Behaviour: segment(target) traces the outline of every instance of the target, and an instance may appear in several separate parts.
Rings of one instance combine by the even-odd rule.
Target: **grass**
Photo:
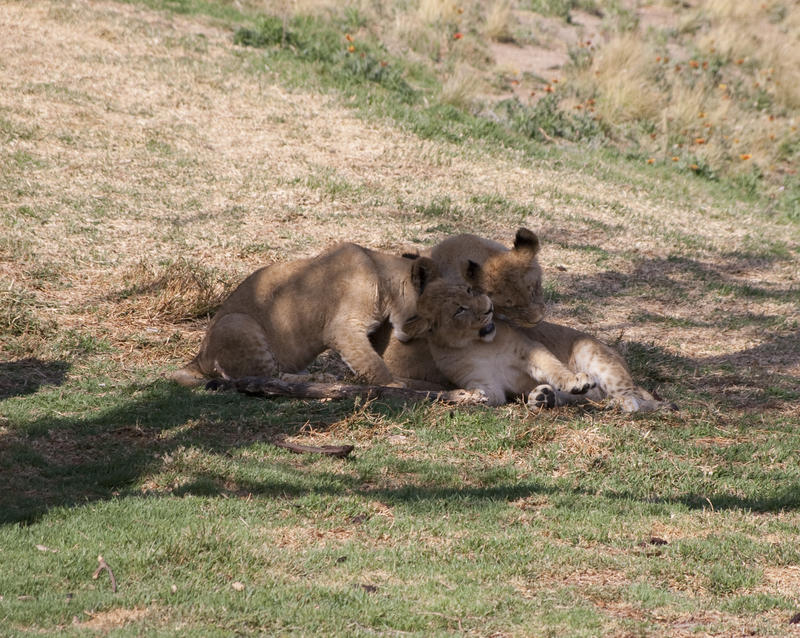
[[[705,148],[645,163],[663,131],[644,122],[651,105],[630,117],[631,98],[603,116],[615,40],[643,47],[687,47],[730,19],[738,35],[755,13],[726,16],[720,4],[680,13],[676,30],[642,28],[648,15],[604,2],[353,4],[306,2],[269,15],[253,3],[147,2],[66,5],[41,0],[9,8],[19,37],[0,39],[6,79],[0,90],[0,478],[0,618],[4,635],[373,635],[794,635],[789,621],[798,610],[798,395],[796,187],[775,195],[777,170],[731,172]],[[179,388],[162,377],[194,355],[211,313],[235,283],[264,263],[310,255],[341,239],[396,253],[431,245],[452,232],[474,232],[508,243],[522,224],[540,232],[550,319],[590,331],[623,352],[638,382],[681,407],[677,414],[631,415],[591,408],[529,413],[521,403],[494,409],[354,401],[265,400]],[[711,73],[741,73],[741,84],[722,78],[743,102],[756,97],[780,125],[788,98],[772,88],[755,94],[747,83],[768,53],[754,50],[742,66],[718,44],[721,60],[676,77],[647,58],[632,73],[691,113],[703,103]],[[590,18],[605,26],[569,67],[541,76],[494,68],[495,47],[557,46],[547,38],[579,32]],[[356,450],[346,461],[289,453],[270,444],[279,435],[307,444],[353,444]],[[788,29],[794,24],[778,3],[767,3],[767,23]],[[120,589],[113,594],[106,572],[92,579],[99,554],[112,566]],[[336,357],[323,356],[314,366],[340,372]],[[795,157],[790,139],[781,162]],[[534,9],[537,28],[523,19]]]

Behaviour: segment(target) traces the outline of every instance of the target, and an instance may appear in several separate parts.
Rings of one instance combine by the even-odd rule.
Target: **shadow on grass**
[[[435,461],[408,461],[391,455],[366,458],[362,467],[358,458],[333,463],[355,463],[351,472],[333,472],[326,463],[318,463],[319,458],[276,451],[274,457],[258,447],[279,434],[295,434],[310,426],[318,432],[353,415],[355,407],[351,400],[329,402],[258,399],[235,394],[191,391],[161,380],[151,385],[130,389],[133,397],[122,400],[119,408],[83,410],[80,417],[48,416],[6,432],[0,439],[0,524],[32,524],[52,508],[73,506],[120,496],[144,496],[141,483],[144,477],[162,482],[150,491],[178,496],[190,494],[236,498],[257,497],[295,499],[310,494],[341,496],[358,495],[391,503],[430,504],[450,501],[455,508],[473,508],[489,501],[511,501],[539,493],[630,501],[649,504],[683,504],[691,508],[706,508],[710,498],[715,509],[743,509],[755,511],[775,511],[800,508],[800,485],[784,489],[788,476],[785,471],[775,476],[774,489],[763,498],[755,485],[740,496],[723,492],[696,495],[688,483],[683,494],[660,498],[593,487],[589,476],[585,485],[564,484],[545,475],[540,479],[518,481],[512,475],[475,475],[470,486],[460,484],[461,464]],[[191,447],[217,456],[211,467],[173,465],[173,455]],[[372,486],[362,472],[397,474],[396,487]],[[394,416],[400,407],[376,402],[369,407],[374,416]],[[264,455],[261,475],[256,479],[248,475],[247,464]]]
[[[45,361],[35,358],[27,358],[11,362],[0,362],[0,400],[31,394],[35,392],[41,387],[47,385],[59,386],[63,383],[70,364],[64,361]]]
[[[104,399],[77,392],[73,404],[54,413],[46,386],[62,384],[69,364],[31,359],[0,365],[0,399],[40,392],[24,401],[40,402],[25,410],[35,419],[21,427],[7,428],[0,441],[0,523],[33,522],[52,508],[141,493],[139,483],[148,475],[169,473],[165,459],[179,449],[195,447],[229,459],[240,449],[268,441],[278,434],[297,434],[307,424],[319,431],[353,414],[353,401],[330,402],[253,399],[234,394],[215,394],[186,390],[165,381],[111,392]],[[660,346],[628,341],[625,353],[636,379],[650,389],[665,386],[677,403],[706,404],[710,421],[718,411],[734,409],[763,416],[767,410],[784,410],[784,420],[800,399],[796,377],[771,372],[769,368],[790,367],[800,362],[800,341],[781,324],[775,331],[745,308],[738,320],[759,329],[760,343],[739,352],[698,359],[678,356]],[[486,487],[454,487],[421,466],[398,474],[401,478],[397,489],[371,489],[349,474],[325,474],[319,467],[301,468],[304,462],[268,461],[277,470],[272,481],[249,481],[237,475],[233,482],[224,474],[200,473],[193,468],[190,482],[175,486],[171,494],[252,494],[277,498],[293,498],[316,492],[339,495],[366,494],[391,501],[453,501],[511,500],[542,491],[557,491],[552,482],[539,484],[486,478]],[[611,270],[589,278],[575,276],[567,286],[572,291],[566,301],[583,299],[605,303],[607,298],[629,295],[665,300],[679,306],[702,302],[713,294],[731,295],[733,299],[791,303],[798,301],[798,290],[743,284],[733,275],[753,262],[750,257],[728,256],[718,265],[681,258],[641,261],[630,275]],[[779,483],[766,497],[749,488],[736,495],[724,493],[694,494],[690,485],[664,503],[680,503],[693,508],[707,507],[709,498],[717,510],[737,508],[760,511],[800,508],[800,489],[786,472],[775,476]],[[643,501],[637,495],[599,491],[607,497]],[[456,465],[442,465],[442,476],[458,475]],[[693,326],[672,325],[672,338]],[[661,322],[663,317],[642,316],[641,321]],[[725,339],[722,324],[730,316],[720,318],[720,339]],[[393,462],[389,458],[377,461],[386,468]],[[585,497],[599,493],[586,488]],[[383,410],[380,403],[370,409]]]
[[[762,284],[741,274],[787,261],[788,257],[772,255],[727,254],[715,262],[678,257],[635,260],[632,271],[606,270],[590,276],[565,274],[560,277],[568,294],[557,294],[555,300],[586,315],[589,322],[596,308],[603,315],[603,306],[630,307],[628,320],[605,326],[609,332],[622,332],[633,327],[649,327],[674,342],[695,329],[715,332],[723,350],[729,350],[724,343],[734,335],[761,342],[739,351],[698,358],[677,356],[656,345],[629,343],[626,354],[635,377],[651,388],[662,382],[675,382],[719,400],[718,406],[734,409],[769,405],[773,407],[780,401],[797,401],[800,397],[800,385],[791,370],[800,364],[800,340],[797,336],[797,318],[800,314],[800,291],[795,284],[779,285]],[[565,248],[581,250],[584,246],[563,241]],[[631,256],[602,251],[606,255],[630,260]],[[650,311],[649,302],[655,303],[660,312]]]

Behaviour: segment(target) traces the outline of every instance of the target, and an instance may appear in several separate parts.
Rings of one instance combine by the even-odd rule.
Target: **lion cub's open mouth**
[[[495,323],[491,322],[479,329],[479,336],[482,340],[486,341],[490,341],[494,338],[496,331]]]

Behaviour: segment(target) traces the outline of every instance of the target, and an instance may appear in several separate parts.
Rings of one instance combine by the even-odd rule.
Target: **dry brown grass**
[[[455,69],[451,75],[445,81],[442,86],[441,99],[443,103],[452,105],[461,108],[469,108],[474,102],[478,93],[480,80],[479,76],[474,68],[466,64],[460,64]]]
[[[139,262],[122,274],[125,288],[120,294],[121,300],[120,309],[122,314],[133,314],[156,321],[180,322],[206,317],[215,311],[233,287],[231,283],[221,279],[202,265],[188,261],[184,259],[159,267],[144,261]]]
[[[481,148],[422,140],[384,124],[366,123],[326,96],[284,88],[271,77],[250,73],[248,53],[235,51],[227,32],[202,19],[168,15],[121,3],[69,4],[36,3],[7,5],[1,28],[18,30],[20,37],[0,40],[5,79],[0,89],[4,125],[12,139],[2,154],[4,187],[0,196],[5,241],[0,273],[24,299],[35,299],[34,320],[63,329],[81,329],[161,365],[177,364],[200,338],[204,323],[175,324],[212,308],[222,291],[265,262],[311,255],[344,238],[393,252],[434,242],[449,231],[474,231],[507,242],[521,223],[543,233],[542,259],[550,280],[565,293],[599,275],[594,257],[574,244],[602,245],[620,276],[661,281],[661,261],[684,250],[684,239],[675,229],[692,235],[696,255],[709,269],[728,268],[720,256],[753,249],[752,230],[792,245],[792,230],[741,210],[736,225],[695,185],[683,200],[654,197],[635,185],[606,182],[589,172],[579,175],[545,161],[518,158],[514,153],[488,154]],[[759,336],[746,326],[728,332],[724,343],[716,339],[712,317],[736,311],[736,299],[706,296],[688,314],[710,324],[689,329],[628,321],[635,313],[658,311],[655,302],[630,298],[623,306],[596,296],[604,282],[580,292],[593,305],[591,322],[582,321],[567,305],[555,305],[552,316],[614,341],[623,329],[625,340],[662,343],[681,356],[717,357],[759,344]],[[798,276],[796,264],[739,260],[730,281],[772,290],[787,289]],[[528,210],[524,218],[502,212],[486,217],[474,201],[499,196]],[[431,219],[412,212],[446,196],[462,221]],[[748,301],[750,313],[793,313],[791,303],[765,297]],[[328,195],[318,176],[330,175],[348,187],[344,197]],[[132,274],[145,294],[121,299]],[[19,224],[23,207],[37,224]],[[665,300],[663,314],[672,314],[676,300]],[[168,264],[192,264],[189,269],[166,269]],[[796,367],[788,361],[773,368],[788,371]],[[635,248],[641,265],[624,255]],[[143,56],[142,37],[149,43]]]
[[[508,42],[513,41],[513,31],[514,17],[511,4],[508,0],[494,0],[487,11],[486,18],[486,23],[484,33],[489,39],[501,42]]]

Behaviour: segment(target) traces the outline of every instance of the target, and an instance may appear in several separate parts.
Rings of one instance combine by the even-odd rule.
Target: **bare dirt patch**
[[[139,621],[145,618],[151,614],[152,610],[144,608],[137,608],[131,609],[121,608],[117,608],[104,612],[92,613],[88,620],[78,623],[79,627],[90,629],[100,632],[107,633],[113,630]]]

